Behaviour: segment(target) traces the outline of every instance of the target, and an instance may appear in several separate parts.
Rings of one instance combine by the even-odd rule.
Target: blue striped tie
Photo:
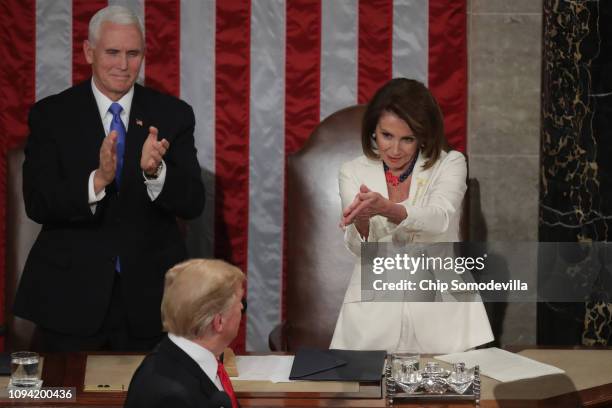
[[[120,116],[123,109],[121,105],[115,102],[109,107],[109,110],[113,115],[110,127],[110,131],[116,131],[117,133],[116,149],[117,157],[117,163],[115,179],[118,187],[120,187],[122,170],[124,161],[126,130]]]
[[[109,110],[113,115],[110,127],[110,132],[116,131],[117,135],[116,145],[117,163],[115,179],[118,188],[120,187],[122,170],[124,161],[126,130],[120,116],[123,109],[121,105],[115,102],[109,107]],[[119,256],[116,257],[116,267],[117,273],[121,271]]]

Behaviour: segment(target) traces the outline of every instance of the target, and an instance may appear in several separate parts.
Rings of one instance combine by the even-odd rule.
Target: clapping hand
[[[94,192],[97,194],[114,180],[116,171],[117,161],[116,144],[118,135],[116,131],[111,131],[104,139],[100,148],[99,155],[99,166],[94,175]]]
[[[158,142],[158,128],[151,126],[149,129],[149,134],[143,145],[140,164],[144,173],[150,176],[154,175],[157,171],[157,169],[162,159],[169,147],[169,143],[165,138]]]
[[[353,223],[361,230],[368,224],[370,218],[383,212],[388,204],[388,200],[383,197],[380,193],[371,191],[366,185],[361,185],[359,193],[357,193],[352,203],[343,210],[340,226],[345,227]]]

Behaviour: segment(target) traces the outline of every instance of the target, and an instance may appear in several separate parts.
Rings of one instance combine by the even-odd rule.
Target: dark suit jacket
[[[135,373],[129,386],[128,393],[124,408],[185,408],[189,407],[198,408],[210,407],[210,397],[219,390],[194,360],[167,338],[164,338],[153,352],[146,357]]]
[[[42,229],[27,259],[14,305],[15,314],[46,328],[69,334],[90,335],[100,329],[109,304],[115,271],[115,258],[119,254],[121,265],[121,290],[132,334],[145,337],[161,334],[160,308],[164,274],[170,267],[187,257],[186,248],[175,217],[188,219],[198,216],[203,209],[205,196],[193,136],[195,121],[191,107],[176,98],[136,85],[130,114],[120,192],[114,182],[106,187],[106,194],[93,215],[88,202],[88,178],[99,163],[99,152],[105,133],[89,80],[59,94],[43,99],[34,105],[29,116],[30,135],[27,142],[23,170],[23,189],[26,212],[30,218],[42,225]],[[141,150],[151,125],[159,128],[159,137],[169,140],[170,146],[164,158],[167,172],[163,190],[154,202],[149,198],[140,166]]]

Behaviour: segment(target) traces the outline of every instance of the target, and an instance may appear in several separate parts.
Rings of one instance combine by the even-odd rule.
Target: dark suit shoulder
[[[157,349],[145,358],[135,373],[129,387],[125,407],[129,408],[152,407],[196,407],[200,408],[208,406],[210,396],[214,390],[212,381],[205,375],[193,360],[167,339],[163,339]]]
[[[62,111],[66,114],[70,114],[71,110],[80,106],[85,99],[93,95],[91,88],[91,79],[69,88],[68,88],[61,92],[43,98],[35,103],[32,109],[44,112],[56,113],[54,111]]]
[[[185,110],[192,111],[191,106],[186,102],[174,96],[161,92],[149,87],[145,87],[135,83],[135,92],[145,100],[147,104],[158,110],[165,110],[169,109],[174,110]]]
[[[155,353],[146,357],[134,375],[130,384],[125,405],[126,408],[164,407],[196,407],[195,402],[192,396],[194,387],[198,387],[198,383],[187,376],[182,371],[180,367],[173,367],[170,361],[165,356]]]

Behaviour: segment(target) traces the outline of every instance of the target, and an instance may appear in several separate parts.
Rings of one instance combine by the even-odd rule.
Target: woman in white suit
[[[330,348],[342,349],[379,349],[423,353],[448,353],[462,351],[493,340],[491,328],[482,302],[361,302],[360,248],[362,242],[393,242],[399,245],[420,242],[454,242],[459,240],[459,224],[462,201],[466,190],[467,169],[464,156],[456,151],[448,151],[440,109],[428,89],[418,81],[397,77],[378,90],[368,105],[362,123],[362,144],[364,155],[344,164],[339,172],[339,185],[343,211],[340,225],[345,231],[344,239],[349,250],[357,257],[354,270],[344,299]]]

